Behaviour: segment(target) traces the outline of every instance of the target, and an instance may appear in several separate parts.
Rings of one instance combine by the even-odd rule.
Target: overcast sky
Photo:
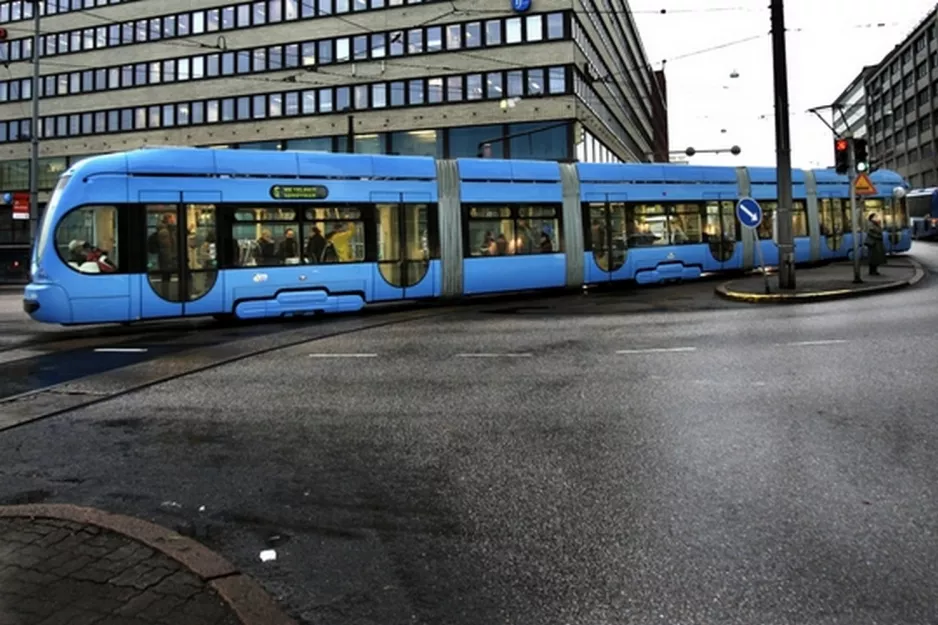
[[[689,160],[696,164],[775,165],[773,83],[769,0],[628,0],[649,58],[655,69],[661,69],[661,59],[672,59],[665,65],[668,87],[671,150],[717,148],[739,145],[742,149],[740,156],[703,154]],[[825,167],[833,163],[833,142],[830,132],[807,108],[831,103],[866,65],[874,65],[918,24],[935,4],[935,0],[785,0],[785,6],[793,167]],[[675,58],[750,37],[758,39],[710,52]],[[735,71],[739,78],[729,77]]]

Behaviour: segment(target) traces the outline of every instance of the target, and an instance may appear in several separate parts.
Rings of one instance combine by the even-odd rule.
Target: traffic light
[[[867,146],[867,140],[858,138],[853,141],[854,147],[854,154],[857,172],[866,172],[869,168],[869,162]]]
[[[835,139],[835,168],[837,173],[842,174],[848,174],[850,167],[850,141],[847,139]]]

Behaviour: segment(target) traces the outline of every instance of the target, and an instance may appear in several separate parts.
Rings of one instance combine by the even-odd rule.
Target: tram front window
[[[50,198],[45,209],[44,217],[41,221],[39,235],[34,247],[34,256],[37,264],[42,261],[43,251],[47,244],[55,223],[53,216],[55,212],[62,195],[63,190],[72,176],[66,174],[60,177]]]
[[[892,200],[874,199],[864,199],[863,206],[860,216],[860,229],[865,231],[870,215],[874,213],[882,219],[882,226],[885,231],[890,231],[895,229],[894,217],[891,210]]]

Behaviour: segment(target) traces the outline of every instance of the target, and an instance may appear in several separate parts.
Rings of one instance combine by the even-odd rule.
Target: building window
[[[449,141],[449,158],[476,158],[479,154],[480,144],[487,141],[491,141],[491,158],[504,158],[504,141],[499,139],[507,134],[500,125],[491,125],[489,126],[473,126],[447,129]]]
[[[30,222],[27,220],[13,219],[11,207],[0,206],[0,244],[20,243],[27,244],[30,242]]]
[[[509,158],[516,159],[555,160],[564,160],[570,158],[568,136],[569,124],[564,122],[536,122],[515,124],[510,125],[507,135],[513,135],[509,142]]]
[[[332,152],[332,144],[333,142],[331,137],[318,137],[320,138],[302,139],[298,139],[288,140],[286,146],[286,150],[322,152]]]
[[[407,103],[404,102],[405,85],[402,81],[382,82],[343,87],[326,87],[276,94],[276,99],[269,99],[266,94],[243,96],[241,101],[231,98],[175,103],[157,106],[91,111],[79,114],[43,117],[40,122],[47,128],[61,128],[68,118],[68,127],[58,136],[65,137],[104,134],[117,131],[104,121],[113,113],[124,110],[133,112],[127,122],[121,121],[121,130],[130,130],[131,120],[133,129],[140,130],[183,125],[196,125],[228,122],[246,119],[246,101],[250,98],[250,118],[260,119],[279,114],[281,98],[285,98],[287,115],[302,115],[326,114],[350,109],[361,110],[411,105],[416,106],[468,99],[482,99],[481,75],[476,74],[409,80],[406,86]],[[558,77],[566,71],[565,67],[531,68],[526,74],[521,70],[488,73],[485,95],[490,99],[502,99],[503,93],[500,88],[508,75],[512,93],[538,95],[542,93],[544,76]],[[12,120],[6,124],[6,134],[0,133],[0,144],[27,140],[22,131],[30,120]],[[547,159],[566,158],[561,153],[567,149],[566,136],[558,134],[553,144],[543,146],[548,150]],[[557,94],[564,85],[553,81],[550,93]],[[524,145],[538,145],[530,140],[521,140],[518,149],[525,153]]]
[[[283,46],[267,46],[246,50],[206,54],[91,70],[70,72],[44,77],[48,85],[59,82],[59,89],[45,89],[42,98],[172,82],[283,70],[283,67],[318,66],[357,60],[375,59],[390,56],[414,55],[439,51],[445,47],[452,50],[482,46],[482,32],[487,33],[487,45],[495,46],[540,41],[547,39],[563,38],[564,16],[561,12],[506,20],[499,18],[490,20],[411,29],[407,34],[409,43],[405,52],[403,31],[390,31],[352,37],[341,37],[285,44],[286,59]],[[30,99],[31,79],[0,81],[0,102]],[[132,39],[142,42],[165,37],[177,28],[166,29],[168,21],[163,19],[163,31],[152,21],[140,20],[135,26]]]
[[[432,130],[417,130],[390,133],[390,153],[399,155],[443,157],[442,131]]]

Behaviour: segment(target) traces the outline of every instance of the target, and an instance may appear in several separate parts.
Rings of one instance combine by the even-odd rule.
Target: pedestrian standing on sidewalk
[[[867,235],[865,243],[869,250],[869,275],[881,275],[877,268],[886,263],[883,235],[883,230],[879,219],[876,213],[871,213],[868,219],[869,221]]]

